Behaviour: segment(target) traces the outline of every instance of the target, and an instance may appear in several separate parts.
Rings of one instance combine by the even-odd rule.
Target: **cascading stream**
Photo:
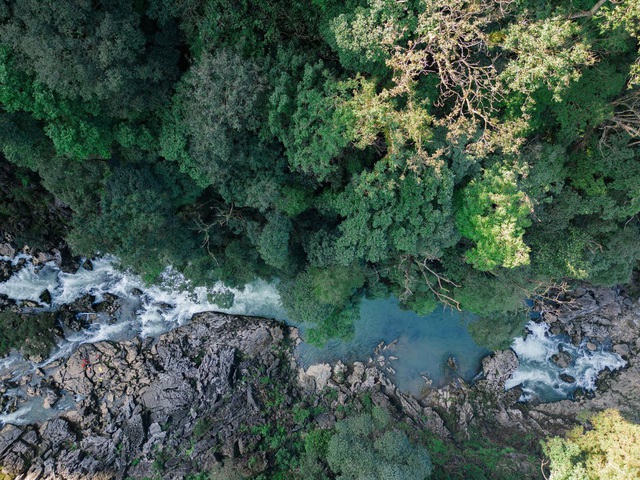
[[[26,374],[46,367],[59,358],[66,358],[81,344],[98,342],[106,340],[119,341],[136,337],[156,336],[187,323],[195,313],[207,311],[218,311],[233,314],[263,316],[284,320],[284,312],[280,305],[280,299],[274,285],[263,281],[257,281],[247,285],[243,290],[225,288],[221,283],[210,289],[199,287],[193,288],[183,276],[169,268],[163,274],[161,284],[148,286],[136,275],[115,269],[115,258],[107,256],[93,260],[91,269],[80,267],[75,274],[64,273],[51,262],[39,267],[33,265],[28,256],[22,255],[13,259],[0,258],[16,266],[22,259],[27,260],[26,264],[6,282],[0,284],[0,293],[14,300],[31,302],[39,306],[23,309],[35,313],[42,311],[51,311],[88,294],[94,297],[96,303],[102,301],[106,294],[117,295],[119,308],[113,316],[97,314],[88,327],[77,331],[65,331],[65,336],[47,359],[39,363],[27,361],[15,352],[0,360],[0,378],[11,378],[16,381]],[[24,423],[37,422],[52,416],[52,411],[43,408],[40,398],[21,404],[20,410],[10,413],[0,412],[0,423]],[[235,295],[232,307],[219,306],[212,299],[220,292]],[[40,302],[40,296],[45,289],[51,294],[51,302],[47,304]],[[56,408],[60,410],[69,406],[69,401],[56,403]],[[20,397],[25,393],[18,389],[8,393]]]

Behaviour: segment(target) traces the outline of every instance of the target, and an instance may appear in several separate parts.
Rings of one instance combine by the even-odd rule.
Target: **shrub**
[[[423,480],[429,477],[432,471],[431,459],[424,447],[411,444],[405,433],[393,428],[388,413],[375,407],[372,414],[363,414],[348,418],[336,424],[336,433],[329,441],[327,451],[327,461],[332,471],[337,474],[337,479],[346,479],[361,480],[375,478],[390,480]]]
[[[27,357],[46,357],[55,344],[53,331],[55,319],[54,313],[26,314],[21,314],[9,311],[0,312],[0,356],[7,355],[12,348],[18,349]]]

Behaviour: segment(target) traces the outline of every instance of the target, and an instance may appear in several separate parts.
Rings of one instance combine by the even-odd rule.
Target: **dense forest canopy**
[[[639,57],[640,1],[436,0],[311,0],[307,2],[232,0],[1,0],[0,5],[0,150],[23,183],[6,188],[0,220],[7,218],[7,207],[36,181],[73,211],[66,238],[77,254],[112,253],[151,279],[170,263],[198,283],[224,282],[239,286],[257,277],[278,278],[284,304],[293,319],[317,323],[315,338],[321,341],[329,333],[347,336],[361,296],[397,295],[405,306],[425,314],[441,301],[511,325],[526,296],[543,293],[554,283],[577,279],[608,286],[628,281],[640,257],[640,62]]]

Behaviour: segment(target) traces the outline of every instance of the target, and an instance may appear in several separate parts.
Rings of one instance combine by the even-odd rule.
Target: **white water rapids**
[[[27,261],[21,269],[4,283],[0,283],[0,293],[14,300],[35,302],[39,307],[29,309],[34,312],[55,310],[58,306],[70,303],[87,294],[92,295],[97,303],[104,299],[105,294],[117,295],[120,308],[115,313],[115,320],[107,315],[98,314],[88,328],[77,331],[67,331],[50,357],[40,363],[27,362],[16,352],[0,360],[0,378],[11,378],[15,381],[27,373],[44,367],[58,359],[69,356],[79,345],[107,340],[117,341],[132,338],[137,335],[142,337],[156,336],[187,323],[194,314],[207,311],[217,311],[231,314],[261,316],[284,320],[284,311],[280,304],[280,298],[274,285],[263,281],[252,282],[241,290],[228,288],[220,283],[211,288],[194,287],[181,275],[169,267],[162,275],[162,283],[148,287],[136,274],[117,270],[114,257],[107,256],[93,260],[91,269],[79,268],[75,274],[64,273],[51,262],[39,267],[34,266],[27,255],[20,255],[12,259],[0,256],[0,260],[9,261],[15,266],[23,259]],[[42,421],[54,413],[42,408],[41,398],[23,404],[15,413],[0,412],[0,423],[29,423]],[[231,307],[225,307],[214,303],[215,294],[233,294],[234,300]],[[45,289],[51,294],[51,304],[44,304],[38,299]],[[58,410],[70,405],[67,401],[57,404]],[[6,395],[24,396],[19,389]]]
[[[512,347],[519,359],[519,367],[505,385],[506,389],[512,388],[518,385],[522,385],[523,393],[520,400],[525,401],[535,399],[545,402],[551,402],[569,398],[578,387],[586,390],[594,390],[599,373],[605,369],[614,370],[624,367],[627,363],[617,354],[607,350],[606,346],[600,344],[595,351],[588,350],[586,338],[578,347],[574,346],[566,335],[549,335],[549,324],[529,322],[525,328],[530,332],[526,337],[519,337],[514,340]],[[552,361],[552,356],[558,353],[560,349],[571,356],[571,360],[566,368],[561,368]],[[562,379],[560,375],[571,377],[575,382],[568,382]]]

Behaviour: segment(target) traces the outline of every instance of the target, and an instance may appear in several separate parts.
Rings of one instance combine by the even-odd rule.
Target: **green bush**
[[[55,344],[54,335],[55,315],[51,313],[27,314],[21,314],[9,311],[4,311],[0,313],[0,356],[6,356],[12,348],[19,350],[27,357],[40,358],[46,358]]]
[[[588,430],[579,427],[569,433],[566,438],[556,437],[551,438],[542,444],[544,453],[549,460],[550,480],[625,480],[635,478],[640,478],[640,426],[625,420],[617,410],[609,409],[594,416],[590,421],[592,428]]]
[[[331,437],[327,449],[327,462],[339,480],[387,479],[392,480],[423,480],[429,477],[432,471],[432,466],[429,454],[422,446],[411,444],[405,433],[393,428],[388,414],[379,408],[374,408],[372,414],[361,414],[336,423],[336,434]]]
[[[508,348],[516,336],[522,335],[524,326],[529,320],[528,310],[519,310],[514,312],[499,312],[482,317],[469,324],[468,329],[470,334],[477,345],[482,346],[494,351]]]

